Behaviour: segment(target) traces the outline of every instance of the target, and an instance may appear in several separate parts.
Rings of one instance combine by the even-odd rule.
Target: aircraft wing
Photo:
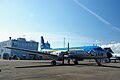
[[[54,55],[48,54],[41,52],[33,50],[24,49],[13,47],[6,47],[4,48],[11,49],[19,51],[28,52],[30,54],[38,54],[43,57],[48,58],[53,60],[57,60],[58,58],[58,56]]]

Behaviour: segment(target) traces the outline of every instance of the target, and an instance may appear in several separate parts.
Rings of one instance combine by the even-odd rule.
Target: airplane
[[[114,53],[110,47],[105,47],[107,48],[103,48],[108,52],[106,53],[111,53],[110,57],[111,56],[109,59],[109,62],[111,62],[111,60],[115,60],[114,61],[116,64],[116,60],[120,60],[120,54],[118,53]]]
[[[114,60],[115,64],[117,59],[118,60],[120,61],[120,54],[114,53],[113,53],[111,58],[110,59],[110,60]]]
[[[105,59],[107,59],[109,57],[106,52],[107,51],[98,46],[87,46],[73,47],[69,47],[69,42],[68,45],[66,48],[50,48],[50,44],[48,42],[46,43],[45,44],[43,36],[41,36],[41,45],[40,43],[41,50],[39,51],[30,50],[18,48],[16,47],[5,47],[5,48],[17,50],[22,51],[29,52],[31,54],[38,54],[43,57],[48,58],[52,60],[51,63],[51,65],[56,65],[56,61],[62,61],[62,64],[64,64],[64,60],[68,60],[68,64],[70,64],[70,60],[71,60],[75,63],[73,64],[78,64],[78,60],[79,61],[86,59],[95,59],[95,60],[99,67],[100,66],[102,65],[100,61],[100,60]]]

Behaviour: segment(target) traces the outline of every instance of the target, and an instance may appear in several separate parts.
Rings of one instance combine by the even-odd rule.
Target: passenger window
[[[103,56],[103,53],[101,53],[101,56]]]

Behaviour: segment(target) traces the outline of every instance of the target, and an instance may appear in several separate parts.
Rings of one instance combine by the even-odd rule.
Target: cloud
[[[95,40],[95,42],[101,44],[101,41],[97,40]]]
[[[74,2],[85,10],[90,13],[102,22],[112,28],[115,29],[115,30],[120,32],[120,28],[117,27],[112,24],[108,21],[106,20],[102,17],[97,14],[84,5],[82,4],[77,0],[73,0]]]
[[[115,26],[113,26],[115,30],[116,29],[118,31],[120,31],[120,28],[119,28]]]
[[[107,45],[103,45],[101,46],[102,48],[106,47],[110,47],[114,52],[115,53],[120,53],[120,43],[115,43],[113,42]]]

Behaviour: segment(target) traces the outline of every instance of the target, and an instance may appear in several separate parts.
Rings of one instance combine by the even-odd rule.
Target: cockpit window
[[[102,51],[104,50],[100,47],[93,49],[96,50]]]

